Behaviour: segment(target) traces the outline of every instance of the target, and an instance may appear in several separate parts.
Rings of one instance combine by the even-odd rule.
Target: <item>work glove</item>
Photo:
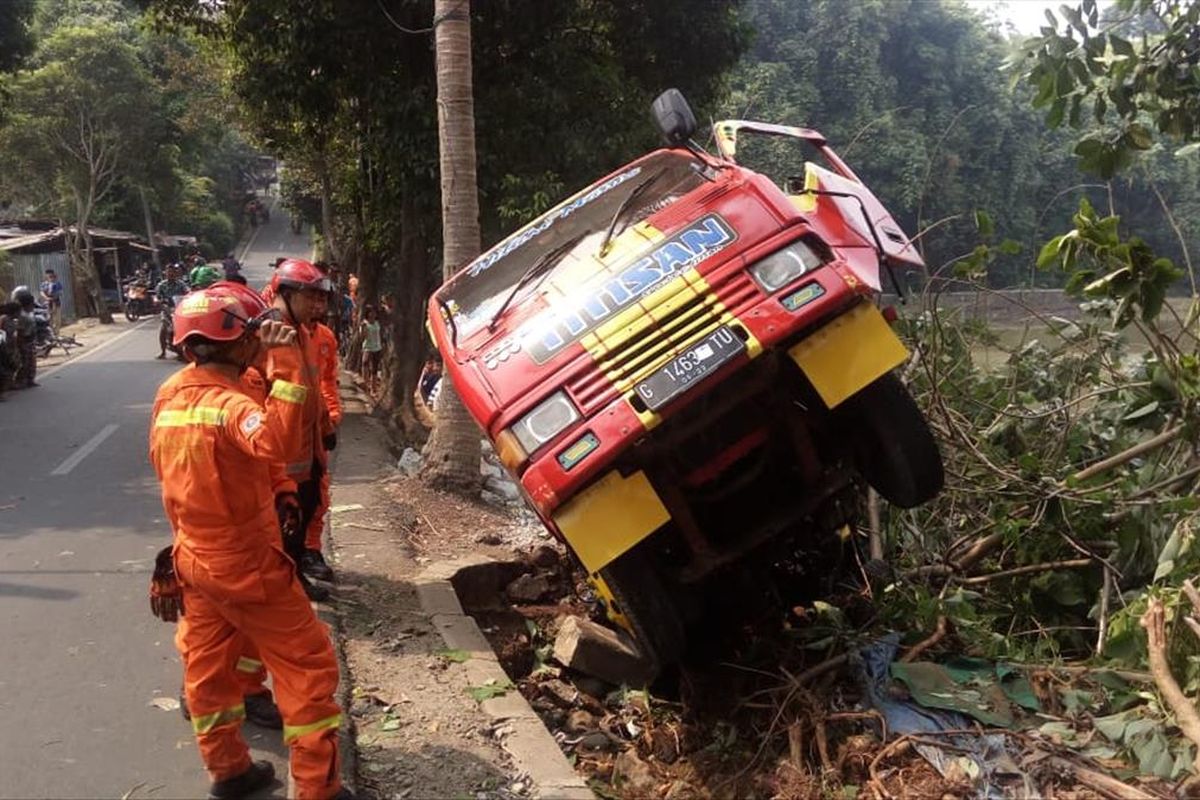
[[[326,435],[322,438],[322,442],[323,446],[326,451],[333,451],[337,445],[337,432],[333,432]]]
[[[290,492],[284,492],[276,495],[275,505],[282,535],[285,542],[292,536],[298,535],[302,518],[300,503],[297,494]]]
[[[173,547],[169,546],[158,552],[150,587],[150,600],[151,610],[154,616],[165,622],[177,622],[179,618],[184,615],[184,600],[182,590],[175,573],[172,555]]]

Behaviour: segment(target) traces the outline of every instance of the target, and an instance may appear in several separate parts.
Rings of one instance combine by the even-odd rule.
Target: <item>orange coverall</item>
[[[276,698],[284,723],[284,739],[291,747],[291,769],[298,799],[326,800],[341,789],[336,735],[342,717],[334,696],[338,681],[337,664],[327,630],[316,618],[295,576],[295,566],[281,550],[271,465],[287,459],[291,434],[303,422],[308,391],[269,369],[272,389],[264,405],[254,402],[241,383],[219,372],[190,365],[160,386],[152,414],[149,454],[162,484],[164,507],[175,534],[174,560],[186,610],[175,635],[185,668],[185,693],[202,758],[213,781],[228,779],[248,769],[252,761],[239,729],[245,713],[235,666],[249,640],[275,679]],[[290,352],[293,370],[299,370],[298,350],[276,347],[276,364],[286,364]]]
[[[317,355],[319,367],[319,391],[324,407],[321,430],[322,436],[334,433],[340,424],[343,415],[338,386],[339,373],[337,340],[333,331],[323,323],[316,323],[310,330]],[[307,528],[305,545],[307,549],[320,550],[325,518],[330,505],[331,477],[328,468],[328,454],[322,443],[318,442],[319,456],[324,467],[320,482],[320,500]]]

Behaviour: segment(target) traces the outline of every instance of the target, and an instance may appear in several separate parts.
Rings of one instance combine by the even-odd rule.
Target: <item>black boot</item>
[[[307,576],[317,580],[328,581],[333,581],[334,577],[333,571],[326,562],[320,550],[316,549],[306,549],[301,557],[300,566],[301,571]]]
[[[333,796],[332,800],[357,800],[358,796],[343,785],[340,789],[338,793]]]
[[[307,597],[312,601],[321,602],[327,601],[330,597],[330,591],[322,586],[313,583],[302,573],[298,573],[298,577]]]
[[[267,761],[255,761],[248,770],[239,775],[221,781],[217,781],[211,784],[208,795],[209,800],[234,800],[245,797],[270,785],[274,782],[275,772],[273,765]]]
[[[277,730],[282,730],[283,722],[278,708],[270,692],[265,692],[258,694],[244,696],[246,719],[260,727]]]

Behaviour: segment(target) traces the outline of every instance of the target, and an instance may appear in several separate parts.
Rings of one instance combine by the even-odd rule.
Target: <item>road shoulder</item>
[[[410,541],[420,524],[412,508],[398,502],[385,484],[394,473],[385,431],[354,392],[344,392],[345,410],[333,478],[330,547],[338,577],[337,594],[332,611],[339,631],[349,685],[347,712],[357,749],[357,786],[370,797],[514,797],[529,791],[497,740],[497,726],[468,693],[471,684],[468,669],[449,651],[429,614],[423,609],[416,586],[425,567]]]

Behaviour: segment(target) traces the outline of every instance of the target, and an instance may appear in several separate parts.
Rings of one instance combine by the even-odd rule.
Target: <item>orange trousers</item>
[[[325,519],[330,507],[331,487],[331,478],[327,466],[320,479],[319,494],[319,501],[306,530],[305,549],[322,550],[322,540],[325,524]],[[326,464],[328,464],[328,455],[326,455]]]
[[[341,787],[337,737],[342,715],[334,697],[338,682],[338,666],[327,629],[316,617],[295,576],[293,563],[277,548],[264,548],[260,564],[207,559],[182,546],[175,548],[176,573],[183,585],[186,612],[178,627],[175,640],[184,664],[185,692],[200,753],[212,780],[218,781],[238,775],[251,765],[249,750],[241,734],[244,689],[236,668],[240,658],[246,658],[247,645],[254,647],[274,679],[275,698],[284,721],[283,737],[289,746],[291,771],[299,800],[329,800]]]

